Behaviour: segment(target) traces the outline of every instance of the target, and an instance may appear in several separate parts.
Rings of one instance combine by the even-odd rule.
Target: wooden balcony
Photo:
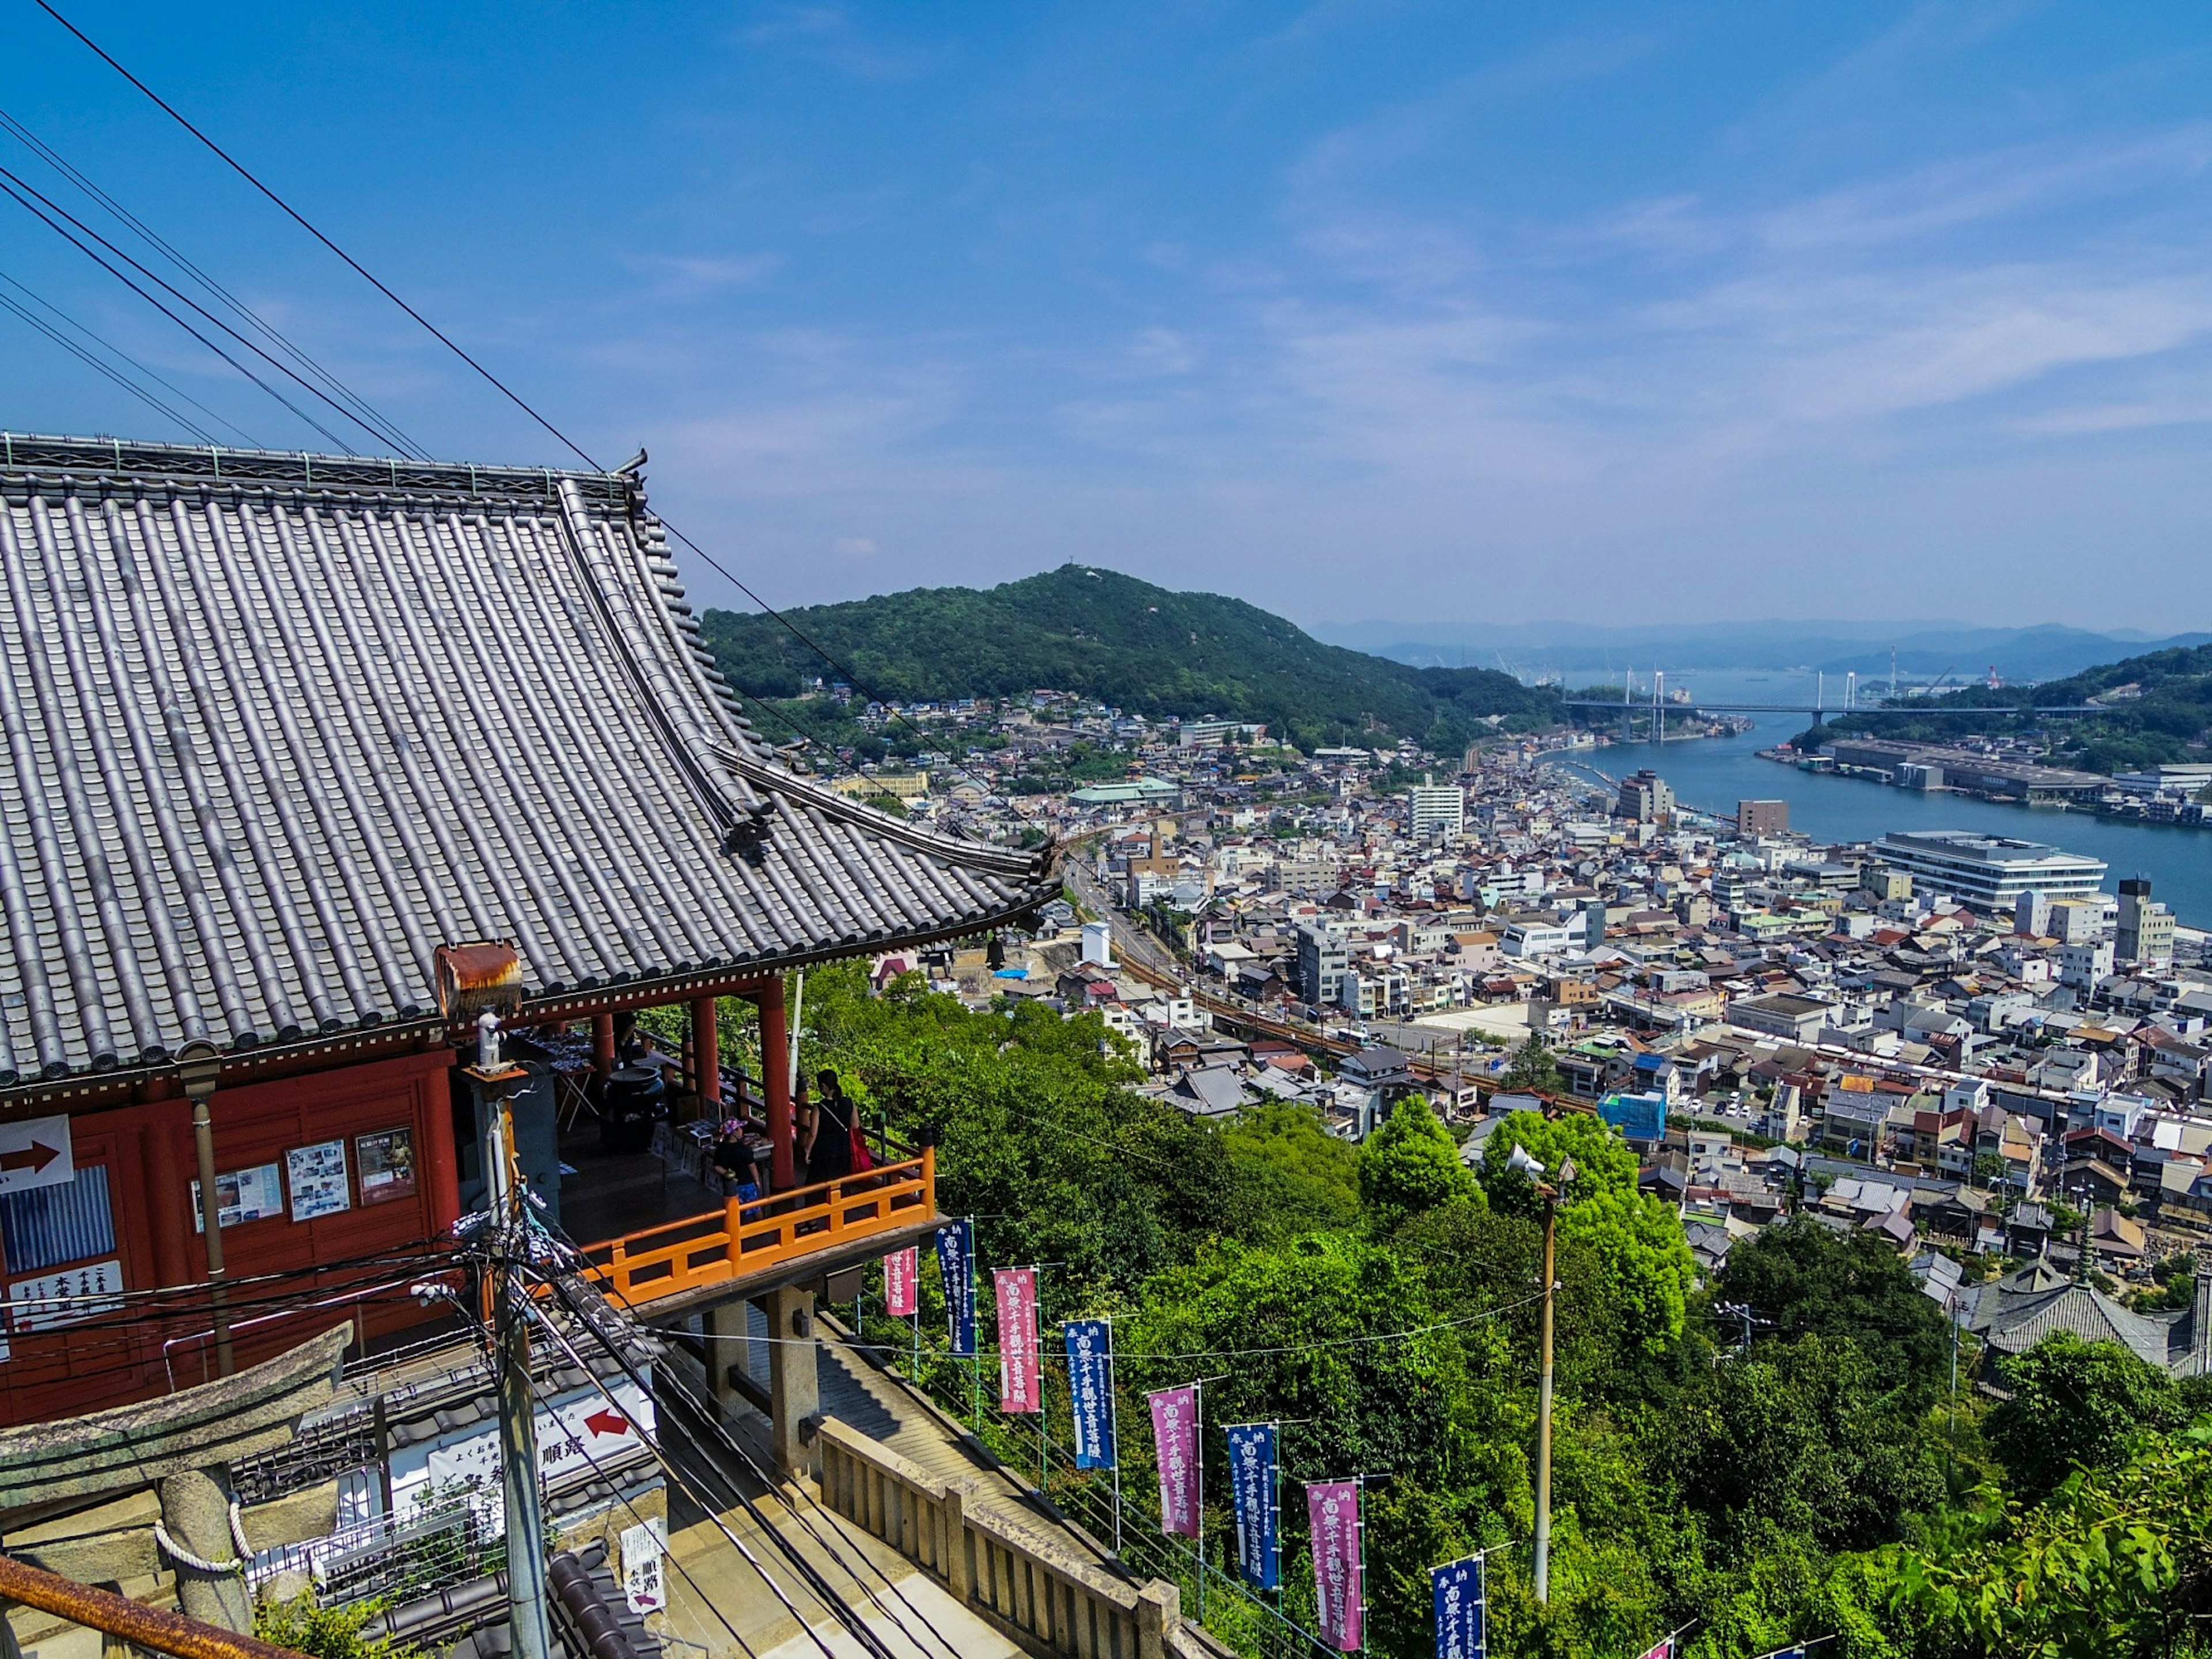
[[[757,1293],[851,1265],[872,1254],[900,1247],[933,1230],[939,1220],[935,1200],[935,1148],[925,1146],[916,1154],[860,1174],[750,1200],[735,1200],[706,1212],[583,1247],[588,1273],[608,1295],[654,1317]]]

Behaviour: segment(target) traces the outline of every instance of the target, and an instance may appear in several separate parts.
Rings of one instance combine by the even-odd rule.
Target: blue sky
[[[2183,5],[146,5],[74,0],[62,8],[606,461],[648,447],[654,500],[778,604],[1019,576],[1073,558],[1247,597],[1304,622],[1929,616],[2185,629],[2211,617],[2212,15]],[[22,0],[0,0],[0,104],[447,458],[559,463],[560,451]],[[327,446],[3,200],[0,268],[274,447]],[[9,317],[0,314],[0,423],[16,429],[179,434]],[[3,137],[0,164],[48,189],[44,166]]]

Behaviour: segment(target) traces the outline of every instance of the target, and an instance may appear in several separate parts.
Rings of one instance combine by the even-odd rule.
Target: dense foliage
[[[1971,733],[2018,736],[2047,724],[2014,712],[2025,706],[2062,707],[2100,703],[2099,714],[2048,720],[2052,763],[2107,775],[2172,761],[2201,760],[2212,733],[2212,644],[2168,648],[2103,665],[2021,690],[1971,686],[1932,699],[1940,707],[1990,708],[1988,720],[1954,716],[1928,718],[1861,712],[1837,717],[1799,738],[1800,746],[1814,746],[1841,733],[1862,732],[1930,742],[1948,741]]]
[[[1489,669],[1421,669],[1317,641],[1291,623],[1233,598],[1170,591],[1106,569],[1072,565],[990,589],[928,588],[792,611],[791,621],[828,656],[817,655],[769,617],[709,610],[702,624],[723,672],[750,697],[789,698],[813,678],[841,679],[841,664],[876,695],[903,702],[1024,696],[1039,688],[1075,692],[1150,718],[1210,716],[1260,722],[1300,747],[1407,736],[1446,753],[1461,748],[1495,715],[1513,729],[1548,725],[1559,718],[1558,695]]]
[[[1285,1611],[1311,1618],[1297,1481],[1364,1474],[1371,1652],[1410,1657],[1431,1651],[1426,1568],[1478,1547],[1490,1548],[1492,1652],[1501,1656],[1633,1656],[1680,1626],[1689,1659],[1748,1659],[1797,1640],[1833,1637],[1822,1659],[1988,1659],[2019,1654],[2185,1659],[2212,1605],[2212,1449],[2183,1426],[2182,1392],[2101,1350],[2049,1350],[2011,1362],[2014,1405],[1987,1419],[1971,1385],[1951,1393],[1952,1331],[1894,1254],[1873,1239],[1799,1221],[1737,1243],[1718,1284],[1699,1286],[1674,1211],[1637,1190],[1635,1159],[1595,1118],[1513,1113],[1494,1127],[1471,1171],[1425,1108],[1402,1105],[1361,1150],[1332,1138],[1304,1108],[1269,1107],[1220,1128],[1133,1092],[1135,1069],[1095,1014],[1063,1020],[1032,1005],[975,1012],[907,981],[873,999],[854,970],[810,975],[806,1039],[812,1061],[836,1063],[877,1120],[941,1134],[942,1208],[975,1216],[981,1264],[1042,1261],[1045,1316],[1113,1316],[1132,1561],[1189,1583],[1189,1552],[1151,1531],[1152,1443],[1141,1391],[1206,1377],[1208,1557],[1234,1572],[1222,1423],[1273,1419],[1283,1424]],[[1551,1600],[1540,1607],[1530,1582],[1541,1247],[1547,1201],[1557,1202],[1557,1374]],[[970,1371],[947,1361],[934,1268],[924,1270],[923,1366],[967,1410]],[[1250,1650],[1270,1617],[1214,1580],[1208,1624]],[[981,1434],[1018,1466],[1036,1468],[1036,1425],[1000,1421],[981,1404]],[[1105,1483],[1055,1473],[1054,1500],[1096,1520]],[[1515,1148],[1574,1176],[1552,1194],[1508,1164]],[[2094,1393],[2086,1431],[2067,1413],[2067,1389]],[[1046,1366],[1051,1410],[1065,1413],[1065,1375]],[[876,1332],[903,1353],[908,1328],[878,1319]]]

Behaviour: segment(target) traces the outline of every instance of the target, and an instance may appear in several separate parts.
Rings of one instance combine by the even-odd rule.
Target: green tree
[[[2002,1364],[2002,1377],[2009,1396],[1989,1412],[1983,1435],[2022,1498],[2040,1499],[2078,1468],[2105,1468],[2124,1462],[2133,1441],[2172,1422],[2177,1406],[2172,1380],[2118,1343],[2085,1340],[2071,1332],[2057,1331]]]
[[[1360,1218],[1360,1153],[1351,1143],[1329,1133],[1316,1109],[1299,1103],[1275,1102],[1249,1108],[1220,1132],[1224,1146],[1238,1167],[1249,1209],[1236,1230],[1247,1237],[1280,1239],[1310,1230],[1351,1228]]]
[[[1543,1033],[1533,1030],[1515,1052],[1511,1062],[1499,1079],[1500,1088],[1508,1091],[1554,1095],[1565,1092],[1565,1085],[1553,1060],[1549,1042]]]
[[[1943,1317],[1885,1240],[1863,1232],[1838,1233],[1806,1217],[1771,1226],[1732,1247],[1717,1288],[1717,1299],[1748,1306],[1771,1340],[1785,1340],[1809,1334],[1856,1345],[1898,1397],[1899,1410],[1916,1414],[1927,1407],[1948,1377],[1951,1337]]]
[[[1638,1159],[1624,1140],[1598,1117],[1573,1112],[1552,1120],[1533,1111],[1507,1115],[1488,1139],[1481,1158],[1481,1182],[1493,1204],[1510,1213],[1533,1218],[1540,1213],[1541,1201],[1534,1178],[1510,1166],[1513,1150],[1522,1147],[1545,1166],[1547,1181],[1556,1182],[1565,1159],[1571,1159],[1575,1170],[1561,1194],[1557,1236],[1561,1252],[1582,1252],[1607,1305],[1603,1316],[1618,1335],[1644,1353],[1654,1353],[1681,1334],[1696,1270],[1674,1209],[1637,1188]]]
[[[1942,1517],[1921,1544],[1893,1550],[1881,1559],[1889,1596],[1910,1653],[1936,1659],[2200,1659],[2208,1651],[2204,1631],[2212,1601],[2212,1425],[2199,1425],[2181,1434],[2148,1439],[2122,1465],[2070,1477],[2040,1505],[2008,1504],[1987,1492],[1976,1509]]]
[[[1461,1158],[1459,1147],[1422,1097],[1412,1095],[1399,1101],[1387,1121],[1370,1135],[1358,1154],[1359,1194],[1383,1227],[1394,1226],[1403,1217],[1431,1209],[1454,1198],[1480,1194],[1480,1189]]]
[[[388,1604],[374,1598],[332,1607],[319,1607],[310,1591],[290,1600],[258,1599],[253,1608],[254,1636],[264,1642],[318,1659],[419,1659],[421,1649],[387,1636],[365,1636],[366,1627]]]

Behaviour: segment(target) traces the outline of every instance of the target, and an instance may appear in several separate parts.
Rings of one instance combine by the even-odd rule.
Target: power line
[[[273,189],[63,15],[49,0],[34,0],[42,9],[292,220],[383,295],[592,470],[604,472],[606,469],[583,447],[313,223]],[[662,517],[661,526],[829,666],[918,736],[927,735],[885,699],[869,690],[863,682],[674,524]],[[988,793],[990,787],[961,761],[953,759],[952,765]]]
[[[65,178],[277,345],[385,432],[403,453],[419,459],[429,459],[428,453],[368,402],[168,241],[15,118],[0,109],[0,125]]]
[[[137,359],[4,271],[0,271],[0,282],[5,283],[67,325],[222,426],[251,447],[264,447],[256,439]],[[177,416],[190,430],[199,431],[191,422]],[[199,434],[212,443],[212,438],[203,433]]]
[[[293,208],[285,200],[64,16],[47,0],[35,0],[46,13],[313,237],[440,341],[593,470],[605,471],[590,455],[464,349]]]
[[[212,434],[94,355],[13,300],[0,294],[0,306],[57,345],[204,442],[213,444]]]
[[[350,455],[356,453],[291,401],[197,329],[45,211],[12,182],[13,175],[0,168],[0,190],[161,312],[222,360],[344,453]]]
[[[386,434],[301,375],[296,370],[252,341],[121,248],[7,168],[0,167],[0,177],[19,191],[30,194],[42,205],[72,225],[253,354],[380,443],[392,441]],[[356,453],[319,423],[316,429],[350,453]]]

